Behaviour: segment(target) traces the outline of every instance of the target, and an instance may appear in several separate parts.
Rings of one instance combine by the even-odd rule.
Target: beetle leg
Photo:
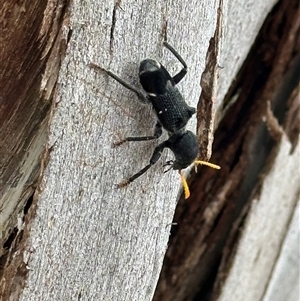
[[[183,187],[184,192],[185,196],[185,199],[189,198],[190,194],[190,192],[186,179],[183,174],[181,170],[179,170],[179,173]]]
[[[183,66],[184,68],[177,74],[173,77],[175,84],[179,83],[186,74],[187,72],[187,65],[183,59],[175,49],[169,44],[165,41],[163,43],[165,47],[171,51],[174,56],[178,59]]]
[[[113,144],[114,147],[119,146],[125,142],[128,141],[144,141],[153,140],[159,138],[162,134],[162,126],[158,121],[155,127],[154,134],[152,136],[134,137],[127,137],[122,140],[118,142],[114,143]]]
[[[116,80],[118,82],[123,86],[135,93],[141,101],[145,102],[149,102],[149,100],[142,92],[131,85],[112,72],[103,68],[100,66],[93,63],[90,63],[89,66],[97,70],[99,70],[105,73],[109,76]]]
[[[164,148],[167,147],[168,143],[167,141],[164,141],[156,147],[150,160],[149,164],[145,166],[145,167],[135,174],[128,179],[123,181],[120,183],[118,185],[119,188],[127,186],[130,183],[142,175],[153,165],[160,159],[162,153]]]

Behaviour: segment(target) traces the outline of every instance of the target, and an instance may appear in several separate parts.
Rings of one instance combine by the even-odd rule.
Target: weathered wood
[[[116,189],[116,184],[146,165],[157,142],[131,143],[112,149],[111,144],[118,136],[148,134],[153,132],[155,119],[150,106],[141,104],[136,97],[112,80],[88,67],[89,63],[93,62],[113,71],[126,80],[137,85],[138,79],[137,71],[139,62],[148,56],[162,61],[173,73],[181,67],[173,55],[161,46],[166,33],[169,41],[185,60],[191,69],[180,87],[190,105],[196,106],[200,91],[199,84],[209,40],[214,34],[217,7],[209,0],[200,4],[196,1],[164,3],[160,2],[121,2],[116,3],[92,1],[88,3],[75,1],[72,6],[71,20],[72,34],[65,59],[61,67],[54,114],[51,122],[48,146],[51,150],[49,163],[44,172],[37,208],[36,217],[31,223],[30,242],[27,252],[29,273],[21,300],[56,300],[81,298],[85,300],[151,300],[156,286],[168,240],[170,228],[178,194],[181,189],[177,172],[163,173],[162,164],[167,158],[171,159],[170,153],[165,153],[162,160],[143,177],[137,180],[125,189]],[[195,120],[188,125],[195,129]]]
[[[291,143],[284,137],[279,147],[277,156],[270,173],[265,175],[265,180],[261,188],[259,195],[253,198],[252,204],[237,250],[232,263],[232,267],[223,287],[218,301],[237,300],[237,301],[268,300],[275,300],[273,299],[263,298],[273,272],[273,277],[279,277],[273,269],[287,231],[289,223],[299,196],[300,182],[299,169],[295,168],[295,164],[300,158],[300,146],[291,154]],[[283,295],[288,296],[287,291],[292,291],[297,288],[296,277],[285,289],[282,283],[277,287],[270,288],[269,294],[274,294],[277,290]],[[295,276],[297,269],[296,265],[291,273]],[[282,300],[288,300],[284,298]]]
[[[39,28],[42,24],[42,15],[45,8],[46,1],[26,1],[22,7],[11,1],[2,1],[1,6],[1,16],[2,22],[0,33],[0,59],[1,63],[0,74],[0,96],[0,168],[1,172],[0,179],[0,227],[1,231],[0,238],[1,247],[12,231],[17,222],[17,215],[23,211],[24,203],[33,192],[39,168],[39,156],[43,149],[43,144],[46,140],[45,129],[45,120],[50,104],[49,100],[39,96],[41,77],[41,71],[44,67],[45,61],[40,60],[43,49],[39,49]],[[24,31],[25,23],[27,27]],[[1,255],[4,250],[0,250]]]
[[[0,103],[0,168],[1,172],[0,179],[0,243],[1,247],[0,254],[0,296],[1,300],[7,300],[10,291],[16,292],[14,284],[18,285],[16,279],[25,281],[22,266],[24,267],[21,239],[24,220],[24,215],[27,211],[26,201],[34,193],[40,171],[41,157],[44,150],[47,136],[47,127],[54,88],[56,84],[60,61],[64,51],[61,44],[62,40],[59,31],[61,27],[64,0],[57,3],[53,1],[47,7],[47,1],[1,1],[0,57],[1,64],[0,73]]]
[[[196,107],[201,92],[200,81],[210,40],[215,33],[218,3],[210,1],[174,1],[170,3],[147,1],[112,2],[92,0],[88,3],[75,0],[69,9],[70,15],[65,19],[57,42],[67,43],[67,52],[59,71],[59,78],[55,94],[47,144],[47,151],[43,159],[46,167],[42,169],[38,191],[23,225],[24,229],[13,254],[19,260],[7,267],[11,270],[19,269],[15,276],[8,274],[3,283],[13,283],[13,287],[7,285],[3,286],[14,300],[152,300],[167,246],[172,221],[178,197],[181,193],[179,177],[176,172],[163,173],[163,163],[173,156],[167,151],[160,161],[146,174],[124,189],[117,189],[115,185],[147,164],[157,142],[129,143],[116,148],[111,147],[112,142],[123,136],[145,135],[154,132],[155,117],[150,106],[139,102],[136,96],[103,74],[96,72],[87,65],[92,62],[111,70],[129,82],[138,86],[138,63],[146,57],[158,59],[174,74],[180,67],[179,62],[161,44],[166,35],[168,40],[187,62],[190,71],[179,86],[189,104]],[[223,1],[222,14],[224,23],[219,62],[221,67],[217,106],[221,107],[223,99],[250,49],[264,19],[276,1],[255,1],[246,5],[244,0],[233,2]],[[287,158],[286,172],[293,163],[297,153],[287,154],[290,145],[284,135],[279,153]],[[206,179],[193,187],[194,194],[204,190],[208,194],[215,189],[208,181],[213,172],[208,172]],[[236,288],[238,283],[229,279],[220,296],[228,297],[227,293]],[[208,221],[216,213],[213,201],[205,212]],[[215,241],[211,240],[199,245],[199,252]],[[223,183],[222,199],[231,183]],[[51,66],[55,65],[57,57],[50,57],[47,62]],[[193,131],[197,126],[194,118],[188,125]],[[225,172],[229,171],[229,160],[224,159]],[[48,12],[54,2],[48,2]],[[283,222],[287,226],[287,214]],[[287,210],[291,215],[291,206]],[[278,179],[278,172],[273,176]],[[276,163],[281,160],[278,155]],[[193,291],[196,286],[192,283]]]
[[[294,214],[289,226],[287,234],[284,241],[274,269],[272,272],[272,276],[269,282],[263,301],[293,301],[298,299],[300,291],[299,284],[300,279],[299,278],[300,273],[299,252],[300,251],[299,240],[300,235],[299,230],[299,210],[300,200],[298,200],[297,206],[294,212]]]

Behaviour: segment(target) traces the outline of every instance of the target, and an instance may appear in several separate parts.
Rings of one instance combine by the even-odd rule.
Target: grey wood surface
[[[157,1],[124,2],[94,1],[87,2],[73,1],[70,10],[70,22],[64,30],[72,30],[66,56],[61,66],[56,98],[56,104],[49,127],[48,148],[51,149],[49,162],[43,174],[36,215],[31,225],[29,244],[26,254],[29,275],[20,300],[151,300],[156,286],[167,244],[177,198],[182,190],[177,172],[163,173],[163,162],[172,158],[170,151],[164,153],[161,160],[145,175],[124,189],[116,189],[115,185],[147,164],[157,142],[129,143],[116,148],[111,147],[112,142],[123,136],[152,134],[155,122],[155,117],[149,105],[141,104],[135,95],[104,75],[89,68],[88,64],[93,62],[113,71],[129,82],[138,86],[138,63],[146,57],[158,59],[174,74],[181,66],[176,60],[162,45],[165,31],[169,42],[185,59],[189,67],[189,73],[179,86],[189,105],[196,106],[201,90],[199,83],[203,71],[208,44],[215,30],[218,3],[210,1],[176,1],[167,2]],[[240,1],[231,2],[224,1],[223,12],[224,28],[219,65],[224,67],[220,73],[219,105],[246,56],[265,17],[276,1]],[[229,278],[220,300],[227,300],[240,282],[240,278]],[[252,220],[257,227],[263,225],[255,221],[259,207],[254,207],[245,236],[250,229]],[[288,144],[283,140],[281,152],[288,158]],[[241,286],[241,297],[248,293],[248,286]],[[257,206],[271,200],[262,195]],[[285,167],[278,162],[278,168],[288,169],[292,164],[292,159]],[[196,123],[192,119],[188,128],[195,129]],[[247,261],[247,254],[241,252],[242,260]],[[287,227],[288,221],[283,217],[281,223]],[[285,233],[280,232],[281,241]]]
[[[138,85],[138,68],[140,60],[149,57],[162,61],[173,74],[181,67],[174,57],[162,47],[163,35],[167,21],[167,39],[186,61],[189,67],[189,72],[180,88],[186,96],[188,104],[195,106],[200,93],[200,77],[203,70],[209,39],[214,33],[217,4],[209,1],[200,4],[196,1],[154,2],[146,1],[138,3],[134,1],[121,3],[92,1],[88,3],[74,1],[71,8],[71,22],[72,34],[65,59],[61,67],[56,101],[57,105],[50,125],[48,147],[52,147],[49,164],[44,172],[37,212],[30,235],[31,245],[28,254],[29,276],[21,300],[75,300],[81,296],[82,300],[151,300],[160,271],[167,244],[177,197],[181,190],[180,181],[177,172],[163,173],[162,163],[172,156],[166,151],[161,161],[145,175],[124,189],[116,189],[115,185],[147,164],[157,142],[129,143],[113,149],[110,144],[121,136],[151,134],[154,128],[155,117],[150,106],[141,104],[134,95],[112,80],[88,67],[89,63],[93,62],[113,71],[129,82]],[[195,121],[189,125],[195,128]]]
[[[228,276],[223,287],[218,301],[233,300],[239,301],[268,300],[285,300],[298,301],[297,291],[299,292],[299,219],[295,210],[294,221],[290,224],[296,204],[299,199],[300,180],[299,167],[295,163],[299,162],[300,154],[300,149],[299,145],[292,155],[290,153],[291,149],[291,145],[284,135],[282,140],[272,169],[266,177],[260,193],[253,198],[252,206],[248,217]],[[292,237],[289,237],[289,226],[294,233]],[[282,248],[286,235],[288,240]],[[291,258],[295,264],[290,264]],[[294,250],[296,254],[292,254]]]
[[[272,276],[270,279],[263,301],[279,301],[283,300],[288,301],[294,301],[299,299],[300,289],[299,285],[300,281],[300,267],[299,256],[300,252],[299,229],[299,199],[292,218],[289,225],[287,234],[282,245],[280,253],[276,262],[276,266],[272,272]]]

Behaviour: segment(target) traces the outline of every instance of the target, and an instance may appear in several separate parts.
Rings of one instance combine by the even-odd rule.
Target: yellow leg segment
[[[185,199],[188,199],[190,196],[190,191],[186,180],[181,170],[179,170],[180,178],[181,176],[181,181],[182,183],[185,196]],[[222,168],[218,165],[210,163],[205,161],[195,160],[194,163],[195,164],[197,165],[198,164],[204,165],[215,169],[219,169]]]
[[[179,172],[181,179],[184,191],[185,197],[185,199],[189,198],[190,194],[190,191],[186,180],[182,172],[180,170]]]

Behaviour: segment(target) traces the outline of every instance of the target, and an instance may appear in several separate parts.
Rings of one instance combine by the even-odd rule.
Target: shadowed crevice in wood
[[[211,161],[223,167],[219,172],[203,167],[198,173],[191,176],[190,184],[191,196],[188,201],[180,199],[173,221],[178,224],[173,227],[169,248],[167,252],[154,300],[176,301],[191,300],[215,300],[221,286],[228,272],[250,203],[250,197],[258,195],[265,176],[270,169],[277,152],[278,142],[269,130],[270,124],[265,124],[268,102],[275,118],[279,121],[278,125],[290,138],[293,145],[298,138],[299,128],[293,120],[300,108],[294,91],[300,88],[292,76],[288,76],[295,68],[291,62],[296,62],[299,49],[296,38],[299,34],[299,12],[296,1],[279,1],[267,18],[252,49],[224,101],[223,111],[219,112],[219,118],[223,117],[216,132]]]

